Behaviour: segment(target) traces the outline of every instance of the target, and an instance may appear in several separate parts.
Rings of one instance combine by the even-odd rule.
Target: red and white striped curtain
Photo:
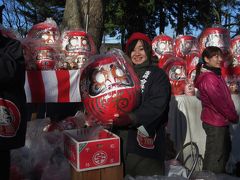
[[[80,70],[49,70],[47,71],[26,71],[25,91],[28,103],[41,103],[54,102],[58,103],[62,102],[66,103],[67,102],[80,102],[81,100],[79,87],[80,75]]]

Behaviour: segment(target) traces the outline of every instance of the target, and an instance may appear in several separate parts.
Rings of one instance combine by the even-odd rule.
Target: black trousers
[[[9,180],[10,176],[10,150],[0,150],[0,179],[3,180]]]
[[[206,143],[205,154],[203,164],[203,169],[211,171],[215,173],[225,173],[225,168],[227,161],[228,161],[231,149],[231,142],[229,128],[228,126],[221,127],[217,127],[209,125],[205,123],[203,123],[203,127],[206,133]]]

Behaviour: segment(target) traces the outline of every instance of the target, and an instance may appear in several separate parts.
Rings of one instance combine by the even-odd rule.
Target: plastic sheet
[[[11,155],[11,166],[12,164],[11,171],[11,180],[21,180],[26,179],[43,180],[54,179],[63,180],[70,179],[70,166],[68,162],[63,154],[63,136],[62,132],[58,131],[50,132],[44,132],[43,128],[49,121],[49,119],[40,120],[36,120],[28,122],[28,125],[26,137],[26,145],[23,147],[18,149],[12,150]]]

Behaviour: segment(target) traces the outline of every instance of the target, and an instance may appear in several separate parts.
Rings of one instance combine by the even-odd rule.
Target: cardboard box
[[[120,165],[120,138],[116,135],[107,130],[103,129],[99,130],[94,136],[92,135],[89,136],[93,131],[83,128],[84,129],[64,130],[64,153],[69,162],[73,166],[76,171],[84,171],[108,167]]]

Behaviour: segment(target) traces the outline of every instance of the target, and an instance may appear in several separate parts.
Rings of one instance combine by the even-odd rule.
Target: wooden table
[[[116,166],[104,168],[92,170],[80,172],[77,172],[72,166],[71,169],[71,174],[72,180],[123,180],[124,177],[123,172],[123,165],[118,165],[120,166]]]

